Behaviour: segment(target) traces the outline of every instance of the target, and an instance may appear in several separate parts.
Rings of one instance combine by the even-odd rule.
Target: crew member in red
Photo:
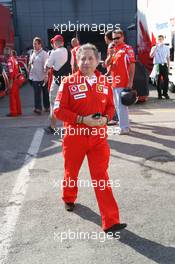
[[[78,69],[77,60],[76,55],[78,50],[80,46],[79,41],[77,38],[73,38],[71,41],[71,44],[73,48],[72,47],[71,54],[71,63],[72,73],[75,73]]]
[[[77,53],[77,59],[79,70],[74,74],[65,78],[59,88],[54,107],[54,113],[57,119],[64,121],[65,134],[63,144],[64,166],[65,171],[63,189],[63,196],[62,198],[65,203],[66,210],[71,211],[74,209],[78,191],[78,173],[86,155],[87,157],[91,176],[100,212],[102,221],[102,227],[105,232],[113,232],[125,228],[126,224],[120,223],[118,206],[113,195],[107,171],[109,162],[110,150],[107,140],[106,123],[113,117],[114,109],[113,97],[109,82],[106,81],[106,76],[102,75],[96,70],[99,60],[99,56],[98,51],[94,45],[88,43],[80,47]],[[104,188],[100,188],[100,182],[104,182]],[[102,129],[104,133],[103,136],[100,132]]]
[[[8,69],[9,75],[10,84],[9,85],[9,101],[10,113],[6,115],[8,116],[12,116],[13,117],[18,116],[22,114],[20,98],[19,93],[19,86],[17,76],[18,78],[19,72],[19,67],[18,62],[16,58],[16,51],[14,50],[12,50],[9,58],[7,62]]]
[[[120,28],[119,30],[115,30],[112,34],[113,42],[115,45],[115,47],[108,50],[108,56],[105,62],[106,66],[111,66],[110,71],[112,78],[113,82],[112,84],[116,109],[119,119],[119,126],[118,133],[119,135],[128,134],[130,131],[129,121],[128,114],[128,107],[122,104],[121,101],[121,97],[120,95],[122,90],[126,88],[131,89],[132,89],[134,76],[135,72],[135,61],[134,52],[131,46],[127,45],[124,41],[124,34],[123,32]]]

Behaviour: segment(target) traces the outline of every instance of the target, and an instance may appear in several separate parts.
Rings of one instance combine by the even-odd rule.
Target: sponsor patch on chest
[[[82,92],[87,92],[88,90],[87,85],[85,84],[76,84],[78,85],[73,85],[69,86],[70,93],[72,94],[72,95],[81,93]]]
[[[86,94],[84,93],[78,93],[80,94],[75,94],[74,97],[75,100],[80,100],[78,99],[86,98]]]
[[[102,93],[108,95],[108,87],[106,87],[100,84],[97,84],[96,89],[96,90],[98,93]]]
[[[79,87],[78,88],[79,92],[83,92],[88,91],[88,89],[86,85],[87,84],[81,84],[77,86]]]

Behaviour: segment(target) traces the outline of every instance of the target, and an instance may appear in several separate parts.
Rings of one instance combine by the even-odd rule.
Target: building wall
[[[16,19],[21,50],[25,50],[27,47],[31,46],[33,37],[39,36],[43,39],[45,46],[48,46],[48,28],[54,28],[54,24],[68,23],[68,21],[75,24],[80,23],[85,23],[92,24],[96,23],[107,24],[115,24],[120,23],[122,28],[126,31],[127,39],[129,43],[135,46],[136,42],[136,32],[126,30],[129,25],[135,22],[136,12],[136,4],[137,0],[69,0],[48,0],[50,1],[42,0],[29,0],[31,1],[23,0],[15,0],[16,10]]]

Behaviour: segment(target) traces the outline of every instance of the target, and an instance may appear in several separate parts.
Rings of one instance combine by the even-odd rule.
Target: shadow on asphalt
[[[132,232],[126,229],[121,232],[121,233],[119,241],[124,244],[130,247],[140,254],[148,258],[149,259],[154,261],[159,264],[173,264],[175,260],[175,248],[171,247],[167,247],[158,243],[139,236]],[[81,217],[81,218],[89,221],[101,226],[101,217],[95,212],[86,206],[83,205],[78,203],[74,209],[74,213]]]
[[[135,125],[136,129],[137,128],[145,130],[151,130],[152,132],[153,133],[157,135],[173,136],[174,138],[175,132],[175,128],[165,127],[164,127],[162,122],[162,126],[158,126],[145,124],[141,123],[142,124],[132,122],[133,129]]]
[[[166,127],[162,126],[149,125],[145,124],[140,124],[132,122],[133,129],[135,125],[135,128],[143,130],[151,130],[152,134],[152,135],[146,133],[135,131],[133,130],[133,133],[130,134],[131,136],[145,140],[147,140],[151,142],[155,142],[163,145],[169,148],[171,148],[175,149],[175,141],[173,140],[162,138],[156,137],[156,135],[170,136],[174,137],[175,133],[175,129],[173,128]]]
[[[147,239],[139,236],[134,233],[126,229],[122,231],[121,236],[119,241],[128,246],[129,246],[142,255],[154,261],[159,264],[171,264],[175,263],[175,248],[171,247],[167,247],[163,245]]]
[[[101,217],[88,207],[79,203],[76,203],[76,204],[75,208],[73,212],[82,218],[94,223],[100,226],[101,226]]]
[[[154,147],[141,144],[126,143],[118,141],[112,140],[111,139],[107,141],[109,142],[111,149],[112,149],[119,153],[127,154],[128,155],[146,159],[150,158],[152,156],[160,156],[160,155],[168,157],[170,162],[174,162],[175,161],[175,157],[172,155],[167,151],[163,149],[157,148]],[[170,143],[172,147],[172,143],[170,140],[169,145]],[[134,133],[132,133],[132,136],[134,136]],[[110,155],[113,156],[115,155]]]
[[[20,169],[24,164],[25,158],[28,153],[27,152],[27,148],[25,152],[21,152],[17,150],[19,149],[14,149],[12,150],[11,150],[9,156],[3,155],[1,156],[0,169],[0,174],[3,173]],[[53,147],[55,144],[54,140],[55,141],[60,141],[60,137],[57,137],[53,135],[45,135],[42,142],[42,145],[38,154],[37,155],[36,159],[39,159],[61,153],[62,151],[62,147],[60,146]],[[45,137],[47,137],[47,141],[46,139]]]

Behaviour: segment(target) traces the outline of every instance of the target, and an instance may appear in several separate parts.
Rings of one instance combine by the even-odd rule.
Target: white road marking
[[[30,179],[30,172],[29,172],[34,166],[36,159],[37,154],[44,134],[44,130],[40,128],[38,129],[37,129],[35,133],[31,144],[29,148],[23,164],[22,168],[21,168],[14,187],[6,209],[3,217],[0,221],[0,264],[4,264],[7,259],[9,250],[13,236],[13,235],[15,228],[25,196],[29,185]]]

